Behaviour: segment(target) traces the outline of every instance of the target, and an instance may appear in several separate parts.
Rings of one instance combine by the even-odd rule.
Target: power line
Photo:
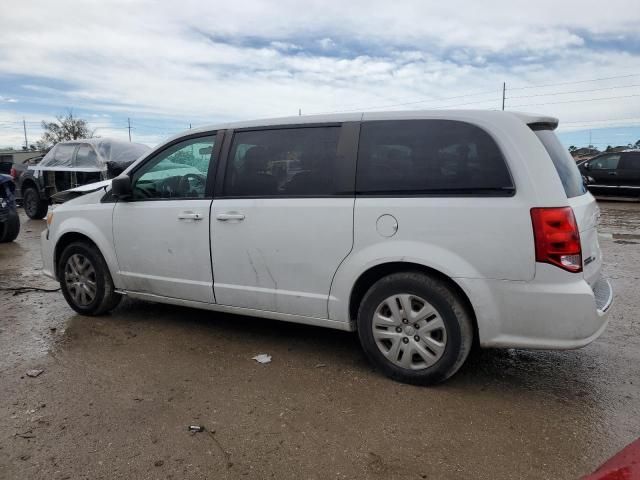
[[[573,100],[554,102],[550,102],[534,104],[524,104],[509,106],[512,108],[526,107],[533,106],[539,106],[550,105],[571,103],[593,101],[609,100],[625,98],[640,97],[640,94],[631,94],[633,95],[617,96],[611,97],[593,98],[587,99]]]
[[[621,75],[608,77],[604,77],[592,79],[556,83],[531,85],[519,87],[511,87],[510,90],[518,90],[534,88],[542,88],[551,86],[570,85],[570,84],[585,83],[614,79],[622,78],[626,78],[640,76],[640,74],[630,74],[626,75]]]
[[[390,108],[418,104],[428,102],[438,102],[474,96],[492,94],[496,95],[498,93],[495,89],[494,90],[486,91],[459,95],[450,97],[436,98],[431,98],[407,102],[366,107],[361,107],[349,109],[320,112],[315,112],[315,114],[323,114],[342,113],[357,112],[365,110],[384,108]],[[487,102],[494,101],[492,100],[484,100]]]
[[[321,114],[354,112],[382,108],[392,108],[400,106],[414,105],[429,102],[431,103],[473,96],[495,94],[496,90],[485,91],[436,99],[432,98],[407,102],[365,107],[354,108],[322,112],[317,112]],[[623,78],[635,77],[640,76],[640,74],[630,74],[626,75],[621,75],[582,80],[567,82],[561,82],[546,84],[532,85],[520,87],[510,87],[508,91],[555,86],[568,85]],[[569,92],[558,92],[547,94],[539,94],[527,96],[510,97],[506,97],[506,85],[503,85],[503,95],[505,95],[505,99],[510,99],[538,96],[567,94],[570,93],[582,93],[590,91],[598,91],[619,88],[628,88],[639,85],[600,88],[581,91]],[[484,101],[478,101],[455,105],[458,106],[470,105],[480,103],[484,103]],[[444,108],[449,108],[454,106],[447,106]],[[487,103],[492,100],[486,100]]]
[[[562,124],[586,123],[599,122],[614,121],[635,120],[639,119],[640,117],[624,117],[626,118],[608,119],[587,120],[583,120],[568,122],[562,122]]]
[[[529,98],[533,97],[561,95],[579,93],[583,93],[599,91],[615,89],[623,88],[627,88],[640,87],[640,84],[635,84],[633,85],[620,86],[606,87],[593,89],[579,90],[560,92],[544,93],[538,94],[517,96],[511,97],[505,97],[508,99]]]

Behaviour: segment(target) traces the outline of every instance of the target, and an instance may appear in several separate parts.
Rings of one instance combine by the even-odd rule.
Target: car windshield
[[[29,167],[33,170],[67,171],[86,172],[100,172],[106,170],[107,162],[126,163],[131,163],[150,150],[146,145],[121,141],[112,139],[86,139],[75,141],[58,143],[49,151],[38,165]]]

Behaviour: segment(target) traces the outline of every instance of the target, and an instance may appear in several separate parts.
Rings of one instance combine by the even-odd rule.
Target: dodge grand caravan
[[[431,384],[447,379],[462,366],[474,342],[483,347],[569,349],[584,346],[602,334],[613,296],[609,282],[601,274],[602,259],[596,229],[599,211],[576,166],[555,135],[558,119],[540,115],[486,111],[415,111],[299,117],[228,124],[194,130],[172,138],[135,162],[108,187],[68,201],[48,217],[42,245],[45,273],[58,280],[69,306],[84,315],[100,315],[113,309],[124,295],[164,303],[356,331],[369,361],[388,376],[408,383]]]

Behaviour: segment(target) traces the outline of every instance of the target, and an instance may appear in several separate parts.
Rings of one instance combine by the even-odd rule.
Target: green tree
[[[44,132],[37,144],[38,148],[42,150],[49,150],[56,144],[60,142],[85,138],[93,138],[94,131],[90,130],[86,120],[74,117],[73,113],[70,109],[65,116],[61,115],[56,116],[56,120],[52,122],[42,121],[42,127]]]

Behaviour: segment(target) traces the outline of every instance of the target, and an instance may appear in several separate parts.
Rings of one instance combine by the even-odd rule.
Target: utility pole
[[[506,110],[505,109],[506,87],[506,82],[503,82],[502,97],[502,111]]]
[[[24,131],[25,145],[25,149],[28,150],[28,144],[26,128],[26,123],[24,117],[23,119],[23,127]]]
[[[130,118],[128,118],[128,128],[129,140],[131,143],[131,125]]]

